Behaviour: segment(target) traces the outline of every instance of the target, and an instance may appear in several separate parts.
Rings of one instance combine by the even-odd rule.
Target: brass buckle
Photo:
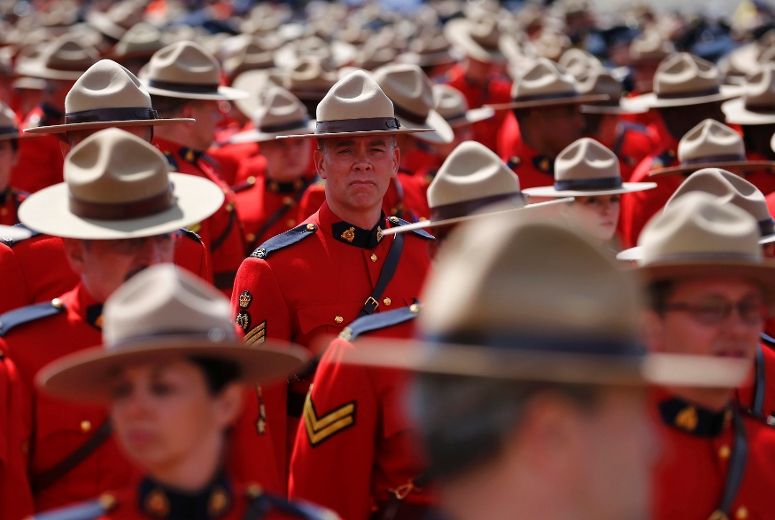
[[[379,302],[372,296],[370,296],[365,300],[364,305],[364,310],[366,310],[368,314],[370,314],[374,312],[378,309],[379,305]]]
[[[414,482],[411,480],[394,489],[391,489],[390,492],[399,500],[403,500],[407,496],[415,489]]]

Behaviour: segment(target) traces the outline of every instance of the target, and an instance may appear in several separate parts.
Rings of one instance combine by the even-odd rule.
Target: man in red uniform
[[[548,59],[543,58],[538,60],[514,83],[511,102],[492,106],[496,111],[512,109],[518,125],[519,135],[500,151],[501,158],[518,174],[522,188],[551,185],[553,181],[553,166],[556,156],[570,144],[583,136],[583,121],[579,108],[579,104],[608,99],[608,95],[594,94],[579,95],[574,78]]]
[[[644,158],[634,169],[630,181],[635,182],[654,180],[659,185],[656,189],[635,194],[622,202],[621,233],[625,246],[629,247],[635,244],[642,228],[664,204],[681,182],[674,177],[661,177],[654,179],[648,179],[651,169],[674,166],[677,162],[678,140],[702,121],[709,118],[718,121],[724,121],[721,102],[735,96],[738,90],[722,86],[720,73],[714,64],[687,53],[679,53],[666,58],[660,65],[654,78],[654,92],[633,98],[657,111],[660,117],[659,136],[660,141],[652,154]]]
[[[0,225],[13,225],[18,223],[17,212],[19,206],[27,194],[11,185],[11,172],[18,159],[19,139],[19,132],[14,112],[0,101]]]
[[[79,277],[79,283],[71,290],[50,302],[17,309],[1,316],[0,347],[16,364],[33,402],[34,417],[21,426],[29,438],[30,482],[37,510],[48,509],[92,497],[129,477],[132,471],[111,440],[103,408],[75,407],[37,394],[33,389],[33,377],[42,366],[59,356],[98,344],[100,340],[102,302],[123,282],[147,266],[173,260],[175,230],[215,211],[222,201],[222,192],[211,182],[179,174],[170,174],[164,156],[144,140],[118,129],[106,129],[87,138],[74,148],[65,161],[65,182],[32,195],[20,206],[20,218],[25,225],[51,235],[64,237],[67,260]]]
[[[41,104],[31,112],[21,125],[24,129],[63,123],[65,98],[73,84],[87,68],[97,61],[98,53],[96,49],[85,45],[71,35],[65,35],[52,42],[42,50],[40,56],[21,59],[17,67],[17,73],[46,80],[46,87]],[[62,181],[62,156],[57,139],[51,135],[35,140],[23,140],[20,144],[18,161],[12,173],[11,184],[17,188],[31,193],[43,188]]]
[[[752,366],[775,283],[775,268],[763,262],[758,223],[749,213],[711,194],[693,192],[683,195],[646,225],[639,241],[643,253],[638,268],[650,291],[652,304],[646,315],[646,336],[651,350],[656,352],[737,358]],[[694,386],[682,388],[663,384],[653,392],[652,405],[663,450],[652,475],[654,518],[666,519],[705,518],[766,518],[770,517],[769,491],[775,483],[775,469],[771,463],[775,454],[775,431],[758,419],[742,412],[735,404],[733,389]]]
[[[240,267],[231,301],[237,325],[249,343],[260,343],[267,337],[290,340],[309,347],[324,334],[337,334],[358,316],[412,304],[417,297],[430,264],[429,241],[433,238],[425,232],[408,234],[400,239],[383,238],[381,230],[404,222],[395,217],[386,218],[382,210],[383,198],[391,179],[397,174],[401,156],[395,142],[396,133],[416,131],[401,128],[394,114],[393,105],[374,80],[364,72],[354,71],[336,83],[318,106],[315,136],[318,140],[315,162],[319,175],[325,179],[325,201],[319,210],[298,226],[265,242]],[[289,455],[309,384],[312,369],[290,385],[286,407],[285,388],[266,389],[266,417],[277,442],[276,453]],[[280,471],[286,475],[287,459]]]
[[[242,91],[219,85],[220,69],[214,58],[198,44],[186,41],[172,44],[155,53],[148,65],[147,74],[141,79],[152,96],[153,105],[162,117],[189,117],[197,120],[195,125],[182,125],[157,128],[153,143],[165,153],[174,170],[210,180],[220,186],[225,196],[223,206],[213,215],[203,222],[194,225],[192,231],[200,234],[211,255],[215,284],[221,291],[230,296],[235,274],[244,256],[245,250],[242,228],[238,217],[233,191],[218,177],[219,164],[205,153],[213,142],[218,124],[222,117],[218,103],[247,95]]]

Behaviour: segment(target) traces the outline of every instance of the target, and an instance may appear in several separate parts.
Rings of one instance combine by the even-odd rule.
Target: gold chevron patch
[[[309,440],[312,446],[316,446],[340,432],[350,427],[355,424],[355,402],[350,402],[335,409],[323,416],[319,417],[312,402],[310,391],[307,395],[305,402],[303,416],[306,431]]]
[[[257,344],[264,343],[266,338],[266,319],[251,330],[246,335],[243,339],[244,344]]]

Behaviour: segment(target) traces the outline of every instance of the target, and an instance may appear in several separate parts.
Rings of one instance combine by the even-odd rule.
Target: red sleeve
[[[21,270],[16,257],[12,249],[4,244],[0,243],[0,274],[0,296],[0,313],[8,311],[18,307],[29,305],[32,301],[26,285],[23,278]]]

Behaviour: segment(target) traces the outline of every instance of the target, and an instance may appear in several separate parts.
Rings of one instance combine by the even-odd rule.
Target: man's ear
[[[216,420],[223,429],[227,428],[236,421],[242,409],[243,386],[237,383],[231,383],[224,388],[217,397],[215,403]]]
[[[85,243],[81,240],[67,238],[63,238],[64,249],[68,262],[75,273],[80,276],[85,271]]]
[[[325,160],[325,154],[318,146],[313,152],[313,159],[318,175],[323,179],[327,179],[327,174]]]

